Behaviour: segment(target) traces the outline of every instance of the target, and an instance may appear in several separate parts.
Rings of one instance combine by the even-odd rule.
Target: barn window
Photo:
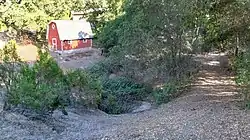
[[[83,43],[87,43],[87,39],[83,39],[82,41]]]
[[[52,29],[55,29],[55,24],[52,24]]]

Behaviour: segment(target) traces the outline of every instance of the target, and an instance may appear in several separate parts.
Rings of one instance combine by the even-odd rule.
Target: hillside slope
[[[202,61],[203,65],[202,69],[198,75],[189,92],[167,104],[165,104],[156,109],[134,114],[110,115],[94,111],[83,111],[80,113],[75,113],[71,111],[68,116],[64,116],[59,112],[55,112],[54,118],[46,121],[33,121],[23,116],[12,113],[1,113],[0,120],[0,139],[48,139],[59,140],[105,139],[109,140],[114,139],[124,140],[131,139],[147,139],[145,140],[154,139],[163,139],[186,140],[190,139],[201,140],[214,139],[212,140],[235,139],[250,139],[250,111],[241,110],[238,106],[241,96],[237,91],[237,87],[233,81],[233,77],[225,73],[223,69],[220,67],[219,60],[221,56],[214,54],[210,54],[206,56],[199,56],[198,59]]]

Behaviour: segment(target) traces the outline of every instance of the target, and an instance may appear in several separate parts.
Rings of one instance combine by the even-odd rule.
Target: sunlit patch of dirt
[[[22,60],[28,62],[36,61],[38,57],[38,49],[35,45],[29,44],[27,45],[18,45],[17,50],[17,52],[19,56],[21,59]]]

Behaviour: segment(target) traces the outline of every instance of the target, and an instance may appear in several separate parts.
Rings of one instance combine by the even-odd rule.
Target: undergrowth
[[[143,100],[144,97],[148,95],[148,92],[144,85],[136,83],[131,79],[129,79],[125,77],[117,77],[113,79],[107,79],[102,81],[103,91],[101,103],[99,108],[104,111],[108,113],[115,114],[119,114],[129,112],[133,107],[134,101]]]
[[[185,89],[190,85],[191,76],[195,72],[190,69],[194,67],[185,63],[183,66],[187,65],[187,69],[182,69],[186,71],[181,73],[178,78],[172,79],[167,79],[170,77],[165,76],[164,78],[163,76],[159,79],[165,79],[166,82],[163,82],[162,86],[156,88],[153,80],[144,82],[145,81],[138,81],[138,78],[135,78],[135,76],[128,75],[124,69],[123,64],[116,61],[111,57],[106,58],[107,59],[96,64],[92,67],[88,69],[88,72],[92,74],[96,78],[100,80],[102,88],[102,93],[99,108],[104,111],[111,114],[117,114],[130,112],[136,105],[137,101],[147,101],[158,104],[158,105],[169,102],[172,99],[178,96]]]
[[[249,50],[239,55],[234,62],[234,69],[236,72],[236,83],[241,87],[243,95],[243,97],[246,107],[250,109],[250,77],[250,54]]]
[[[10,41],[1,52],[2,63],[0,69],[1,73],[0,75],[1,81],[5,84],[5,88],[7,92],[5,97],[5,110],[17,107],[20,107],[33,110],[40,114],[50,114],[57,109],[61,109],[65,115],[66,113],[65,106],[77,107],[98,108],[108,113],[113,114],[127,113],[133,110],[138,101],[142,101],[149,100],[153,96],[153,102],[159,104],[166,103],[176,96],[178,92],[182,89],[185,84],[184,80],[179,77],[178,79],[165,81],[162,88],[153,88],[154,86],[153,81],[141,81],[126,72],[126,65],[114,57],[109,57],[103,61],[86,70],[74,70],[64,73],[55,60],[49,55],[48,51],[39,51],[39,59],[33,66],[21,61],[16,52],[16,44],[14,41]],[[179,74],[186,75],[189,71],[186,70],[185,73],[177,73]],[[139,75],[136,70],[134,74]],[[165,79],[168,77],[163,77],[160,79]]]
[[[0,66],[0,73],[1,82],[3,82],[6,90],[5,99],[4,98],[5,103],[4,108],[6,110],[17,107],[34,110],[37,114],[51,114],[54,110],[58,109],[62,109],[63,113],[66,114],[65,108],[66,106],[76,104],[94,108],[96,108],[100,102],[101,92],[102,92],[101,87],[97,79],[93,79],[89,74],[83,71],[79,70],[72,71],[65,74],[63,72],[60,68],[55,60],[49,55],[48,51],[43,52],[39,49],[39,60],[32,66],[26,63],[21,61],[16,51],[16,45],[15,41],[10,41],[1,51],[1,57],[2,62]]]
[[[181,79],[183,80],[175,81],[174,80],[169,82],[168,82],[161,86],[155,88],[152,94],[156,103],[159,105],[165,103],[166,103],[177,97],[185,90],[189,88],[191,84],[190,85],[192,78],[190,77],[186,78]]]

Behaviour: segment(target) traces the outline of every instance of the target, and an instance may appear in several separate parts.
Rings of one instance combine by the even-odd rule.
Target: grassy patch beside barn
[[[36,61],[38,57],[38,47],[34,45],[30,44],[26,45],[21,45],[23,44],[19,45],[18,45],[17,49],[17,53],[23,62],[24,61]]]

